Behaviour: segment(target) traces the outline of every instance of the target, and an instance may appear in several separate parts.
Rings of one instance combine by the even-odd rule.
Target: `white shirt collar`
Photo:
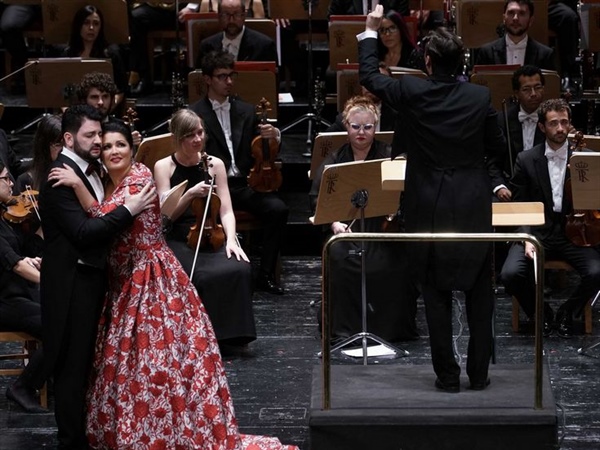
[[[508,35],[505,35],[506,46],[509,48],[514,49],[525,49],[527,45],[528,41],[528,35],[526,35],[524,39],[522,39],[519,43],[515,43],[510,39]]]

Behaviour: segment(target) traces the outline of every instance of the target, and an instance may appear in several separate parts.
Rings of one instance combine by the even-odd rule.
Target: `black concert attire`
[[[507,144],[510,137],[510,146],[512,157],[512,161],[513,167],[519,153],[525,150],[529,150],[534,146],[542,143],[546,140],[544,134],[537,125],[537,111],[528,116],[521,108],[519,104],[512,103],[507,108],[506,120],[504,111],[499,112],[498,120],[499,124],[507,138]],[[535,130],[531,147],[526,145],[524,139],[524,123],[528,121]],[[512,167],[510,167],[510,159],[507,148],[503,158],[503,162],[501,166],[505,173],[510,175],[512,172]],[[508,133],[506,127],[506,122],[508,122]]]
[[[519,227],[518,231],[534,235],[543,245],[546,259],[557,259],[564,260],[574,268],[581,277],[581,282],[577,288],[559,309],[557,320],[566,317],[579,316],[588,300],[600,289],[600,255],[595,248],[577,247],[569,241],[565,234],[566,215],[572,210],[572,200],[564,191],[564,181],[570,177],[569,168],[564,169],[571,154],[570,150],[564,154],[564,158],[561,163],[565,174],[563,178],[550,176],[548,159],[553,156],[546,157],[546,144],[542,143],[527,151],[521,153],[517,156],[514,175],[511,181],[513,200],[517,202],[542,202],[544,206],[545,224],[541,226],[527,226]],[[529,318],[535,317],[535,295],[533,262],[525,256],[523,244],[516,243],[511,248],[502,270],[501,277],[507,292],[515,296]],[[562,184],[562,204],[558,207],[554,207],[553,190],[561,190]],[[546,306],[546,313],[550,312]],[[545,319],[551,321],[551,317]]]
[[[553,50],[549,47],[537,42],[528,36],[525,50],[524,65],[533,65],[545,70],[556,70],[553,58]],[[498,65],[507,64],[507,50],[506,37],[502,37],[485,45],[476,50],[475,65]]]
[[[560,70],[562,77],[579,77],[579,73],[576,65],[576,59],[578,55],[578,49],[580,21],[577,11],[577,1],[567,0],[551,0],[548,4],[548,24],[550,29],[556,33],[557,37],[557,45],[560,62]]]
[[[365,258],[368,331],[388,341],[410,340],[419,337],[415,321],[419,291],[409,274],[405,243],[381,242],[365,242]],[[342,242],[331,247],[330,264],[332,338],[345,338],[362,331],[361,260],[359,253],[361,244],[357,242]],[[315,175],[309,195],[314,212],[316,205],[324,169],[327,165],[355,161],[350,144],[344,144],[339,150],[328,155]],[[375,140],[365,160],[390,159],[390,148],[383,142]],[[382,217],[365,218],[365,232],[381,232],[386,219]],[[358,220],[352,228],[354,232],[362,231]],[[331,228],[327,224],[325,238],[331,237]]]
[[[234,255],[228,260],[224,246],[215,252],[211,250],[200,250],[196,263],[194,274],[190,277],[200,296],[212,323],[216,336],[220,343],[227,343],[233,345],[242,345],[256,339],[256,333],[252,303],[252,282],[251,265],[244,261],[238,261]],[[191,272],[195,250],[187,246],[187,236],[191,228],[196,222],[196,217],[190,206],[174,223],[172,229],[167,235],[167,242],[181,263],[187,274]],[[187,167],[180,164],[174,154],[171,157],[176,166],[170,181],[172,187],[187,179],[187,190],[206,179],[201,165]]]
[[[0,216],[0,330],[7,331],[23,331],[40,340],[42,339],[42,326],[41,309],[39,301],[39,287],[34,283],[28,281],[13,271],[16,264],[26,256],[34,257],[41,256],[41,239],[37,236],[23,236]],[[46,373],[44,365],[43,351],[40,349],[31,356],[27,365],[18,380],[31,390],[36,390],[42,387],[46,379]],[[0,212],[5,211],[1,207]]]
[[[359,74],[361,84],[384,101],[397,106],[399,128],[395,133],[392,149],[392,158],[406,150],[408,159],[403,204],[407,232],[492,232],[489,165],[498,161],[505,144],[487,88],[457,81],[454,76],[433,75],[426,79],[409,76],[394,79],[379,73],[376,32],[369,31],[359,37]],[[452,339],[452,290],[465,290],[467,315],[470,333],[467,364],[467,373],[473,386],[480,386],[486,382],[492,345],[492,327],[493,299],[491,281],[491,245],[484,243],[414,243],[408,246],[414,276],[421,284],[429,330],[434,371],[442,385],[459,388],[460,367],[454,357]]]
[[[259,135],[259,120],[254,106],[238,99],[230,98],[228,104],[231,130],[230,134],[233,150],[233,160],[239,171],[239,176],[231,176],[232,156],[228,148],[224,131],[209,99],[205,97],[189,107],[203,119],[207,136],[206,141],[206,150],[209,155],[217,156],[224,162],[228,175],[228,182],[232,203],[234,210],[249,212],[261,220],[263,227],[263,245],[261,258],[259,279],[264,278],[270,278],[274,276],[278,257],[282,244],[284,231],[289,211],[287,206],[276,193],[266,193],[256,192],[248,186],[247,177],[254,163],[252,156],[251,145],[252,139]]]
[[[240,43],[236,61],[277,61],[277,54],[275,42],[269,37],[264,34],[254,30],[244,25],[243,34]],[[220,32],[202,40],[200,44],[200,49],[196,63],[196,67],[201,67],[201,57],[214,50],[221,50],[223,47],[223,41],[224,33]]]

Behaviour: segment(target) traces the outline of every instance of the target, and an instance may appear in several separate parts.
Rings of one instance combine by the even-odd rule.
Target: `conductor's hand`
[[[503,202],[507,202],[511,200],[512,196],[512,194],[510,190],[506,188],[502,188],[496,191],[496,195],[499,200]]]
[[[129,188],[125,190],[124,204],[134,217],[143,211],[152,207],[154,202],[157,197],[156,192],[156,188],[150,184],[148,184],[138,193],[133,195],[129,192]]]
[[[525,250],[525,256],[528,258],[533,260],[535,257],[535,248],[533,244],[529,242],[525,242],[525,246],[524,244]]]
[[[381,26],[381,24],[383,17],[384,10],[382,5],[378,4],[372,12],[367,15],[366,24],[366,30],[375,31],[377,32]]]

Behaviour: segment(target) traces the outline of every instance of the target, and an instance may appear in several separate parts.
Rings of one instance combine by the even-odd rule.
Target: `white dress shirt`
[[[239,60],[238,59],[239,50],[241,45],[241,41],[245,31],[245,25],[239,34],[233,39],[229,39],[223,31],[222,48],[227,51],[233,55],[235,61]]]
[[[553,212],[562,212],[562,204],[565,175],[567,166],[568,148],[568,140],[566,140],[562,147],[558,150],[554,150],[549,147],[547,141],[545,145],[545,155],[548,161],[548,171],[551,183],[553,202]]]
[[[104,199],[104,190],[102,182],[100,178],[97,173],[93,172],[88,175],[85,174],[90,163],[82,158],[70,149],[63,147],[61,154],[67,157],[77,164],[87,178],[91,185],[94,191],[97,201],[101,203]]]
[[[209,99],[223,131],[227,145],[231,158],[231,165],[228,171],[228,177],[232,177],[241,176],[241,171],[236,167],[233,145],[231,135],[232,131],[231,131],[230,108],[231,105],[228,98],[224,103],[220,103],[216,100]]]
[[[505,38],[506,42],[506,60],[508,65],[524,65],[525,53],[528,40],[528,35],[518,43],[516,45],[506,34]]]
[[[537,110],[530,114],[526,113],[520,106],[518,117],[522,127],[523,146],[523,150],[528,150],[532,148],[534,144],[534,139],[538,121],[538,115]]]

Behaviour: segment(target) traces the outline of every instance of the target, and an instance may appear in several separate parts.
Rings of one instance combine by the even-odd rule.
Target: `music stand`
[[[83,76],[90,72],[102,72],[113,76],[112,62],[108,59],[60,58],[42,58],[28,61],[28,69],[25,73],[25,82],[27,103],[29,108],[59,109],[63,107],[70,106],[73,102],[77,87],[80,83]],[[30,122],[11,132],[12,135],[17,134],[38,123],[44,116],[50,114],[46,112]]]
[[[388,160],[379,160],[351,162],[326,166],[321,182],[315,215],[312,220],[315,225],[331,223],[335,221],[343,221],[360,219],[361,232],[364,232],[364,219],[370,217],[384,216],[397,213],[400,191],[382,190],[381,163]],[[366,253],[364,241],[360,241],[361,273],[361,331],[347,338],[332,348],[331,352],[338,350],[360,339],[362,346],[363,364],[367,366],[368,351],[366,346],[369,339],[393,351],[397,355],[408,356],[409,352],[393,345],[368,331],[367,324],[366,262],[365,257]],[[323,311],[323,315],[329,315],[330,311]],[[322,332],[330,334],[331,330],[327,329]],[[322,263],[327,264],[327,260]]]
[[[302,156],[310,156],[312,151],[312,147],[316,130],[313,126],[324,125],[328,127],[332,125],[321,117],[321,112],[324,105],[323,92],[324,82],[320,80],[320,76],[313,76],[313,35],[312,30],[313,22],[313,12],[319,0],[303,0],[303,6],[308,18],[308,39],[307,43],[308,57],[308,68],[307,72],[309,91],[309,97],[308,102],[309,112],[302,115],[281,129],[281,133],[285,132],[299,124],[308,121],[308,126],[306,144],[307,150]],[[298,17],[288,16],[282,16],[291,19],[297,19]],[[290,14],[294,9],[290,9]],[[307,17],[299,17],[305,19]],[[317,92],[319,95],[317,99]]]

